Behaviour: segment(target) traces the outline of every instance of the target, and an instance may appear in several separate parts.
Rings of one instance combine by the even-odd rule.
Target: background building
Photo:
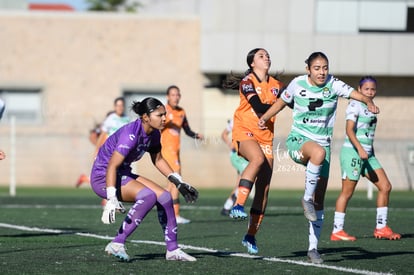
[[[2,1],[0,3],[3,8],[0,12],[0,97],[6,101],[7,109],[0,126],[0,149],[10,151],[10,117],[16,117],[16,182],[21,185],[74,185],[78,175],[89,171],[94,150],[88,139],[88,131],[96,122],[100,122],[111,108],[114,97],[122,95],[130,102],[149,96],[156,96],[164,101],[166,87],[174,83],[181,88],[183,94],[181,105],[186,109],[191,127],[205,134],[206,141],[196,142],[182,135],[183,176],[191,183],[200,187],[232,187],[235,183],[235,173],[229,162],[227,149],[220,139],[220,135],[238,103],[238,92],[221,89],[221,82],[230,71],[242,72],[248,69],[245,60],[248,50],[257,47],[264,47],[271,53],[273,72],[282,71],[282,81],[288,83],[294,76],[305,72],[304,60],[314,51],[323,51],[330,58],[330,72],[352,85],[356,86],[360,77],[367,74],[376,76],[379,81],[379,93],[376,103],[382,108],[377,129],[376,152],[396,189],[411,189],[414,177],[409,161],[409,147],[413,142],[414,127],[409,118],[413,116],[414,54],[410,49],[414,46],[412,9],[414,1],[398,1],[256,0],[208,0],[140,1],[142,5],[137,14],[118,13],[29,11],[27,1]],[[284,139],[290,130],[291,114],[287,109],[277,119],[275,146],[275,167],[272,188],[302,188],[303,168],[294,164],[285,154]],[[340,176],[338,154],[344,135],[346,100],[340,100],[333,147],[330,188],[340,187]],[[0,184],[7,185],[10,174],[11,159],[0,162]],[[138,169],[145,169],[161,182],[165,181],[151,165],[140,162]]]

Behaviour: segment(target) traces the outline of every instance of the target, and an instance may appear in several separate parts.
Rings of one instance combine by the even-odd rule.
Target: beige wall
[[[112,14],[2,13],[0,17],[0,87],[41,87],[44,96],[43,105],[43,122],[39,125],[17,125],[16,154],[16,179],[18,186],[37,185],[74,186],[79,174],[89,172],[94,149],[88,140],[88,132],[95,122],[102,120],[106,112],[111,109],[113,99],[121,94],[123,86],[162,92],[169,84],[177,84],[182,90],[182,105],[186,110],[192,129],[204,134],[206,138],[204,142],[196,142],[182,134],[182,148],[181,153],[184,178],[197,187],[215,187],[232,188],[235,184],[236,174],[229,161],[227,148],[220,139],[221,133],[239,102],[238,94],[223,93],[218,89],[207,89],[202,87],[206,82],[200,70],[200,21],[192,17],[177,19],[162,17],[146,17]],[[413,142],[414,127],[410,120],[413,115],[414,97],[399,98],[379,97],[377,103],[381,109],[377,131],[376,152],[396,189],[408,189],[407,167],[412,170],[413,166],[406,166],[406,147],[408,142]],[[291,111],[285,110],[278,117],[276,129],[275,150],[280,143],[279,153],[275,152],[275,165],[272,187],[303,189],[304,167],[295,164],[284,155],[284,139],[289,131],[291,123]],[[340,100],[332,152],[330,188],[340,188],[340,176],[338,154],[343,135],[346,100]],[[150,160],[146,158],[134,166],[138,173],[162,183],[166,180],[150,165]],[[0,148],[10,153],[10,127],[7,121],[0,122]],[[11,158],[0,162],[0,185],[6,185],[9,179]]]
[[[0,87],[41,87],[43,95],[43,122],[39,125],[17,125],[16,156],[17,183],[23,185],[43,184],[50,185],[73,185],[81,172],[89,172],[93,149],[87,138],[88,132],[95,122],[102,120],[107,111],[112,109],[113,99],[121,95],[123,86],[163,90],[172,83],[181,87],[183,95],[182,103],[191,115],[191,124],[196,129],[201,127],[202,121],[201,111],[202,105],[202,77],[199,70],[199,22],[197,18],[191,17],[179,19],[161,18],[151,18],[128,15],[105,14],[29,13],[1,13],[0,18]],[[0,129],[1,147],[7,152],[10,148],[8,135],[10,128],[7,122],[2,120]],[[8,182],[10,160],[5,159],[0,166],[0,182],[4,184]]]

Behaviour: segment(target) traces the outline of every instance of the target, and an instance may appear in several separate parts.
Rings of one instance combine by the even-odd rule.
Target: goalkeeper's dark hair
[[[159,100],[155,98],[151,97],[147,97],[140,102],[138,101],[134,101],[131,108],[135,113],[141,117],[145,114],[150,115],[150,113],[163,106],[164,106],[162,102]]]

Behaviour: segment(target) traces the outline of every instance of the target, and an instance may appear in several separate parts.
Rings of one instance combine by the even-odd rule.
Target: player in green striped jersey
[[[377,203],[376,228],[374,231],[374,237],[379,239],[384,238],[392,240],[400,239],[401,235],[393,232],[387,224],[388,207],[389,197],[392,187],[387,175],[375,156],[373,145],[375,132],[377,121],[377,116],[368,110],[366,105],[357,101],[351,100],[347,108],[346,115],[346,137],[340,155],[342,175],[342,190],[336,202],[336,207],[334,219],[334,225],[331,237],[331,241],[355,241],[356,237],[347,234],[344,230],[344,226],[346,207],[354,192],[356,186],[361,175],[367,177],[378,189]],[[371,76],[365,76],[360,81],[358,91],[367,97],[374,98],[377,91],[377,81]]]
[[[324,199],[328,181],[330,161],[330,146],[335,118],[338,97],[351,98],[366,103],[371,112],[378,113],[378,107],[374,105],[372,99],[363,95],[342,81],[329,74],[329,62],[325,54],[321,52],[313,52],[306,61],[306,75],[299,76],[292,80],[286,89],[281,95],[282,100],[276,101],[268,111],[259,119],[259,127],[263,128],[267,120],[279,112],[287,105],[293,105],[293,124],[286,143],[291,158],[298,163],[306,166],[305,181],[305,190],[302,202],[305,216],[309,221],[309,238],[308,259],[315,264],[324,262],[317,250],[318,241],[322,230],[324,211]]]

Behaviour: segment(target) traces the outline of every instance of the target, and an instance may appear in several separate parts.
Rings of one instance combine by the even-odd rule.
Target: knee
[[[311,162],[318,165],[322,164],[326,156],[326,152],[324,148],[320,146],[316,146],[318,147],[315,147],[311,154]]]
[[[157,198],[156,194],[152,190],[148,188],[144,188],[139,192],[138,193],[136,197],[136,202],[140,201],[138,200],[143,200],[147,202],[153,202],[153,204],[155,204],[157,200]]]
[[[390,193],[392,189],[392,185],[388,182],[385,184],[379,185],[378,190],[378,191],[383,193],[388,194]]]

